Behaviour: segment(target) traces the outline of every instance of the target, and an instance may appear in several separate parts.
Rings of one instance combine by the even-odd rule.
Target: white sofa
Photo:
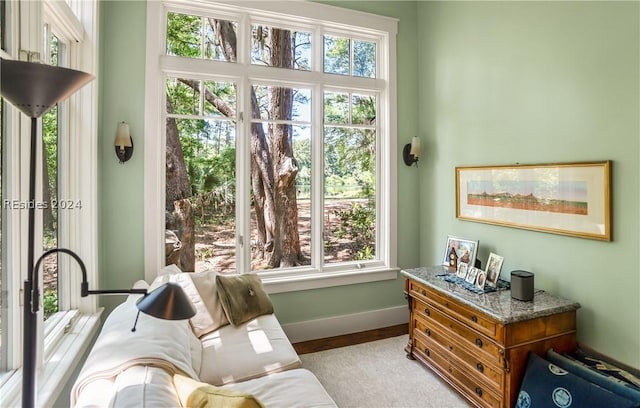
[[[186,404],[185,396],[175,384],[174,376],[180,375],[227,390],[231,389],[254,396],[263,406],[271,408],[314,407],[336,407],[335,403],[312,373],[301,367],[301,362],[274,314],[261,315],[237,326],[228,323],[221,314],[215,292],[199,298],[190,282],[197,282],[195,276],[210,283],[213,275],[199,274],[172,274],[160,276],[152,283],[150,290],[168,280],[187,282],[183,287],[196,307],[197,315],[189,321],[167,321],[140,314],[135,333],[131,331],[137,312],[135,302],[142,295],[131,295],[109,315],[72,389],[71,404],[76,407],[180,407]],[[221,326],[208,332],[201,328],[215,321],[210,327]],[[140,281],[134,287],[145,287],[146,283]],[[194,286],[202,291],[202,287]]]

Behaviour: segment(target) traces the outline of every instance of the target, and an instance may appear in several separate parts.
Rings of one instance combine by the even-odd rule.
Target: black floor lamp
[[[45,64],[11,60],[0,58],[0,95],[26,115],[31,118],[28,236],[28,273],[24,283],[22,404],[23,408],[35,407],[36,390],[37,314],[39,307],[40,293],[38,279],[40,262],[50,254],[59,252],[71,256],[79,265],[82,273],[81,296],[85,297],[90,294],[123,294],[138,293],[146,295],[137,302],[137,310],[159,318],[171,320],[181,320],[189,318],[195,314],[195,310],[180,286],[173,283],[168,283],[149,293],[144,289],[104,290],[89,290],[85,265],[79,256],[70,250],[62,248],[54,248],[43,253],[34,264],[35,252],[35,210],[37,131],[37,119],[59,102],[64,100],[95,77],[83,72]]]

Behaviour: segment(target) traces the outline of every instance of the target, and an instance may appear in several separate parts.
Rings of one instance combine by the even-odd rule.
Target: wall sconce
[[[403,149],[403,158],[404,162],[407,166],[411,166],[415,163],[417,168],[418,159],[421,151],[420,144],[420,139],[414,135],[410,144],[406,144]]]
[[[118,126],[114,143],[115,147],[115,151],[120,163],[122,164],[127,161],[132,157],[133,151],[133,142],[130,133],[129,125],[124,122],[120,122]]]

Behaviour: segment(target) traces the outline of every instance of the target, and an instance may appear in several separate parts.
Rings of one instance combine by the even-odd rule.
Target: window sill
[[[305,274],[270,276],[261,276],[265,288],[269,294],[306,290],[371,282],[387,280],[396,280],[398,276],[399,268],[378,267],[361,270],[347,270],[332,272],[313,272]]]
[[[98,332],[102,308],[94,314],[80,316],[69,333],[64,336],[52,352],[42,368],[37,371],[37,406],[53,406],[62,391],[74,372],[82,362],[85,352],[94,340]],[[17,369],[7,382],[0,387],[0,406],[20,406],[22,369]]]

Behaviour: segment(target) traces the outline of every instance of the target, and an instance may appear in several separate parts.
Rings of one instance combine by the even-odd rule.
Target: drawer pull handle
[[[482,347],[483,345],[483,343],[481,339],[479,338],[478,337],[475,341],[475,343],[478,347]]]
[[[424,312],[427,316],[430,316],[430,310],[427,308],[426,309],[425,307]]]
[[[425,332],[427,336],[430,336],[431,334],[430,329],[426,329]]]
[[[423,296],[426,296],[426,290],[423,289],[421,292]]]
[[[476,367],[479,372],[483,373],[484,369],[483,365],[481,363],[477,363]]]
[[[424,351],[427,356],[430,356],[430,350],[427,348],[425,348]]]
[[[481,398],[483,393],[481,388],[480,387],[476,387],[475,389],[475,393],[479,396],[480,396]]]
[[[473,315],[471,318],[471,320],[475,323],[479,322],[478,321],[478,319],[476,315]]]

